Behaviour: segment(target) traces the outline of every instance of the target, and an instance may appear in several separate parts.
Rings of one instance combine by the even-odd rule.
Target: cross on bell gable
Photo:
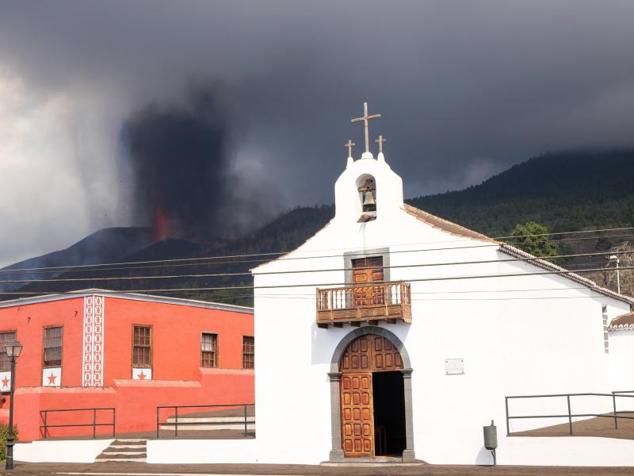
[[[348,157],[352,157],[352,147],[356,145],[356,144],[349,139],[348,142],[343,146],[348,148]]]
[[[381,135],[379,135],[375,142],[379,144],[379,153],[383,153],[383,145],[386,141],[386,139]]]
[[[350,122],[354,123],[363,121],[364,125],[365,143],[365,153],[370,154],[369,145],[369,131],[368,124],[369,120],[374,119],[380,118],[382,114],[378,114],[368,115],[368,106],[367,102],[364,102],[364,112],[363,116],[357,118],[353,118]]]

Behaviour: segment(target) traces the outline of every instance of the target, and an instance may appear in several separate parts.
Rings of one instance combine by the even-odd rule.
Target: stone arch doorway
[[[351,331],[337,346],[331,364],[331,395],[333,448],[331,452],[331,461],[352,457],[402,456],[404,460],[414,460],[411,399],[411,370],[407,354],[401,342],[394,334],[380,327],[370,326]]]

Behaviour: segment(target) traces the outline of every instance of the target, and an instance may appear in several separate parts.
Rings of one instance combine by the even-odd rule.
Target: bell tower
[[[386,221],[395,216],[401,210],[403,203],[403,191],[402,180],[390,167],[387,163],[383,152],[383,145],[386,141],[381,134],[376,141],[379,146],[379,152],[376,160],[369,147],[369,120],[380,118],[380,114],[369,115],[367,103],[364,103],[364,116],[352,119],[352,123],[363,122],[364,128],[364,140],[365,150],[357,161],[353,156],[352,149],[355,144],[349,140],[345,146],[348,150],[347,167],[335,183],[335,220],[340,223],[346,223],[350,224],[380,222]]]

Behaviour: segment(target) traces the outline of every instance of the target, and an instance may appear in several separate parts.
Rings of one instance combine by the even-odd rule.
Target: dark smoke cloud
[[[140,222],[148,223],[158,219],[157,215],[165,215],[169,235],[196,239],[215,237],[223,234],[220,211],[226,204],[229,157],[228,152],[228,128],[226,115],[214,100],[212,94],[206,91],[198,91],[190,96],[188,104],[181,106],[150,105],[141,110],[126,122],[123,131],[123,140],[127,150],[135,183],[135,215]]]
[[[183,238],[204,241],[220,238],[233,238],[264,223],[280,209],[280,198],[273,184],[269,183],[266,175],[243,164],[236,164],[236,153],[232,143],[231,111],[219,100],[224,91],[217,85],[196,84],[188,87],[187,99],[176,103],[153,103],[134,113],[125,123],[122,130],[122,141],[125,151],[125,168],[131,172],[133,181],[133,221],[138,224],[152,224],[155,228],[161,227],[156,238]]]
[[[0,99],[7,84],[2,75],[7,70],[24,83],[25,99],[5,114],[0,101],[0,151],[17,158],[0,173],[0,186],[12,207],[0,213],[0,221],[23,236],[47,236],[47,247],[67,244],[81,232],[112,224],[133,224],[140,214],[147,220],[154,200],[161,201],[174,184],[166,184],[159,197],[146,195],[130,220],[123,205],[134,204],[133,181],[129,185],[107,166],[117,161],[108,144],[117,144],[122,124],[135,112],[139,127],[147,122],[160,129],[168,119],[193,125],[192,138],[208,148],[208,128],[225,127],[224,158],[217,158],[219,175],[203,177],[213,185],[222,176],[227,177],[217,192],[224,206],[189,214],[186,206],[165,204],[188,232],[206,233],[220,222],[254,226],[254,219],[279,208],[332,202],[334,181],[345,165],[344,144],[349,137],[360,145],[362,132],[348,121],[360,113],[363,100],[384,117],[370,126],[373,135],[387,136],[386,158],[403,179],[407,197],[466,187],[537,153],[556,149],[631,145],[634,120],[634,27],[634,2],[579,0],[382,1],[363,0],[304,2],[281,0],[179,0],[61,0],[54,2],[4,0],[0,9]],[[232,92],[222,102],[231,106],[228,122],[215,123],[182,95],[192,80],[229,84]],[[47,171],[40,184],[22,167],[34,154],[31,144],[45,143]],[[56,198],[43,205],[24,195],[16,177],[28,176],[31,189],[52,189]],[[51,204],[74,211],[52,245],[49,224],[59,212]],[[77,143],[59,148],[57,139],[66,135],[62,127],[50,128],[50,124],[64,124],[70,117],[75,119]],[[0,253],[26,253],[16,241],[0,242]],[[23,221],[24,210],[41,210],[40,222],[32,225]],[[115,187],[112,196],[129,198],[118,206],[102,199]],[[185,202],[195,204],[213,198],[194,195]],[[1,135],[15,124],[17,140]],[[22,135],[33,110],[33,129]],[[42,109],[51,120],[37,122]],[[271,201],[271,190],[284,194]],[[181,170],[165,165],[175,177]],[[10,83],[6,97],[16,97]],[[200,212],[204,225],[192,216]],[[201,177],[187,177],[199,185]],[[77,149],[77,160],[67,159]],[[85,193],[72,195],[83,185]]]

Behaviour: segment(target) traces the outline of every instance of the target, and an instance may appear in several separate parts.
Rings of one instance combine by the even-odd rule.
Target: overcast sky
[[[350,118],[361,114],[363,100],[384,117],[372,123],[371,134],[387,136],[386,159],[404,179],[407,197],[469,186],[537,153],[570,147],[631,145],[634,127],[634,1],[615,1],[393,1],[174,1],[0,0],[0,265],[66,246],[101,227],[133,224],[131,180],[126,170],[121,134],[123,125],[136,112],[149,104],[170,107],[183,103],[191,89],[212,87],[231,117],[231,169],[248,184],[239,193],[257,193],[253,188],[271,189],[271,209],[333,201],[333,182],[345,165],[344,143],[350,138],[362,145],[361,127],[350,124]]]

